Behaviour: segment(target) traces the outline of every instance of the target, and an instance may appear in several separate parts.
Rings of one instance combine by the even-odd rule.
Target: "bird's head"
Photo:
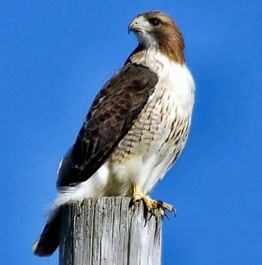
[[[180,63],[184,63],[184,41],[182,35],[179,30],[172,18],[164,13],[157,11],[152,11],[140,14],[133,19],[128,28],[128,32],[133,31],[138,39],[140,46],[145,49],[155,48],[160,50],[163,53],[167,55],[176,61]]]

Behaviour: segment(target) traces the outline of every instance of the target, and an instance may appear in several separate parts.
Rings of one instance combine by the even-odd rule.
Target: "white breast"
[[[185,63],[182,65],[171,60],[166,56],[154,49],[148,49],[145,53],[139,60],[135,60],[134,62],[146,66],[158,75],[159,79],[158,85],[159,89],[156,89],[156,93],[161,93],[161,90],[163,87],[171,89],[171,93],[174,95],[176,102],[177,107],[183,112],[191,113],[193,108],[195,87],[194,81],[190,72]]]
[[[165,118],[165,128],[162,129],[167,133],[163,133],[162,145],[162,149],[155,155],[157,162],[153,167],[150,175],[145,183],[144,188],[145,192],[149,192],[154,186],[166,173],[166,172],[174,162],[184,147],[188,134],[194,102],[194,97],[195,87],[193,79],[190,72],[185,64],[183,65],[171,61],[165,56],[157,52],[152,58],[154,58],[156,63],[149,66],[152,70],[158,72],[159,80],[156,93],[160,93],[164,90],[163,98],[163,102],[167,107],[168,112]],[[173,135],[177,134],[177,136],[172,138]],[[163,144],[163,140],[165,140],[165,144]],[[167,141],[167,136],[170,139]],[[169,134],[169,136],[165,135]]]
[[[158,75],[159,79],[154,92],[131,129],[115,150],[110,159],[111,177],[112,184],[107,192],[110,194],[130,195],[130,185],[137,183],[146,194],[152,189],[158,180],[162,178],[174,160],[183,149],[188,133],[194,101],[194,94],[195,88],[193,79],[186,65],[181,65],[171,61],[165,56],[154,51],[149,50],[145,55],[135,62],[146,66]]]

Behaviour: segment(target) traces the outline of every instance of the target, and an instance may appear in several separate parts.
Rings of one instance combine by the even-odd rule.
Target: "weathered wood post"
[[[153,216],[146,221],[144,217],[144,209],[143,204],[137,205],[134,211],[129,206],[130,198],[124,197],[104,197],[96,201],[92,199],[87,199],[81,204],[74,202],[63,206],[62,211],[62,224],[60,238],[59,265],[161,265],[161,218]]]

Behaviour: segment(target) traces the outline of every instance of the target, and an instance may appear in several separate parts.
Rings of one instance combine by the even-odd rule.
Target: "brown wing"
[[[81,182],[85,181],[90,177],[99,169],[109,156],[113,150],[127,133],[151,95],[158,80],[157,75],[144,66],[128,63],[105,84],[100,92],[96,97],[76,140],[74,145],[65,159],[60,170],[59,177],[57,183],[58,188],[65,186],[73,186]]]

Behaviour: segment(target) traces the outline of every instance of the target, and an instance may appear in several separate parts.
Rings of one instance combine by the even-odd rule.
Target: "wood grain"
[[[153,216],[145,219],[143,204],[137,205],[131,209],[129,206],[131,198],[125,197],[103,197],[98,200],[88,199],[81,203],[75,202],[67,204],[62,207],[62,223],[60,235],[59,265],[142,265],[161,265],[161,218]]]

